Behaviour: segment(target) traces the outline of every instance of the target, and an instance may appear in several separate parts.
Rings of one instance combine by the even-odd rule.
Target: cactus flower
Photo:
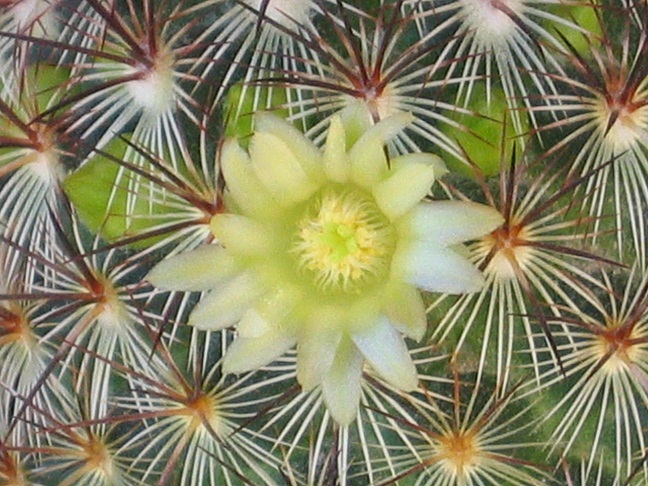
[[[402,112],[369,127],[352,145],[341,117],[332,117],[325,145],[321,150],[290,124],[269,113],[255,115],[255,132],[246,151],[233,139],[222,147],[221,166],[226,185],[225,204],[228,211],[214,216],[210,225],[217,242],[170,258],[157,265],[147,277],[155,286],[167,290],[209,291],[190,314],[189,324],[199,329],[216,331],[236,325],[237,336],[224,357],[223,370],[227,373],[241,373],[264,366],[297,345],[297,378],[304,391],[321,385],[324,401],[333,418],[342,425],[350,424],[358,412],[363,366],[365,362],[390,385],[406,391],[416,389],[419,379],[403,337],[421,340],[428,325],[420,290],[461,294],[480,290],[484,276],[461,254],[461,242],[485,235],[501,224],[500,213],[486,206],[469,202],[424,200],[437,176],[445,172],[444,162],[432,154],[414,153],[387,159],[384,144],[408,125],[413,117]]]

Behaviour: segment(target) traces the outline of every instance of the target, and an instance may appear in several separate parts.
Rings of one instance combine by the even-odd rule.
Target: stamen
[[[370,197],[358,191],[338,191],[329,189],[317,195],[309,205],[305,214],[298,222],[295,243],[291,251],[298,256],[298,266],[303,272],[312,274],[316,286],[325,289],[350,291],[370,282],[388,269],[390,259],[393,252],[394,236],[388,220],[381,212]]]

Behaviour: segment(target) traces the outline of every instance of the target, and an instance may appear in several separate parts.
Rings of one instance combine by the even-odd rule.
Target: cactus
[[[13,0],[0,6],[0,485],[413,485],[613,485],[648,485],[648,4],[643,0],[180,0]]]

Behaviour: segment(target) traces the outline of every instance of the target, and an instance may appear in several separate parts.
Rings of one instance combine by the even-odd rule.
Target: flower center
[[[305,212],[297,224],[297,233],[291,251],[298,256],[298,266],[302,272],[311,274],[317,287],[327,290],[357,291],[360,287],[374,282],[388,270],[394,247],[395,235],[389,221],[380,211],[372,199],[359,191],[329,189],[317,194],[308,204]]]

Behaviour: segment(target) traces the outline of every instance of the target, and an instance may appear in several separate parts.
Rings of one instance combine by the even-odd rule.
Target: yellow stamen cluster
[[[394,237],[387,219],[379,210],[371,198],[358,191],[338,192],[334,189],[329,189],[315,196],[308,206],[306,212],[297,223],[297,236],[292,250],[298,257],[298,263],[300,270],[312,273],[317,286],[325,290],[339,289],[352,292],[357,286],[368,282],[386,270],[393,250]]]

